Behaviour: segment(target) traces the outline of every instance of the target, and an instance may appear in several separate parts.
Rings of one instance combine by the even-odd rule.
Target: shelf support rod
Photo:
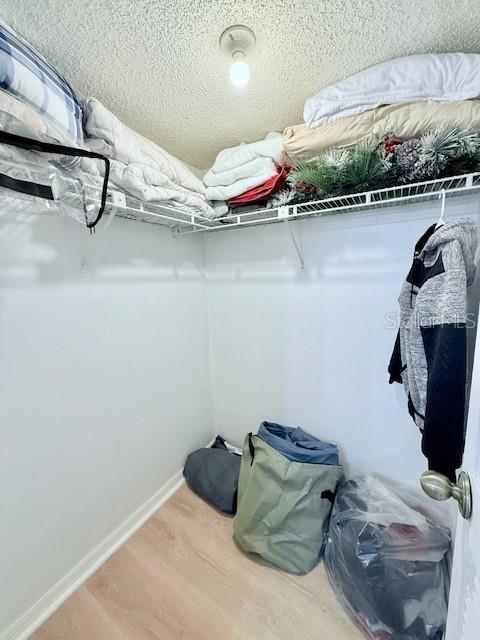
[[[291,240],[296,252],[302,271],[306,270],[305,269],[305,264],[301,249],[297,239],[294,232],[291,227],[290,222],[287,218],[285,222],[290,235]]]

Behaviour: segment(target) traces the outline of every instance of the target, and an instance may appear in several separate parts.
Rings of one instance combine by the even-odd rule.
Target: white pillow
[[[375,108],[384,104],[430,100],[457,101],[480,97],[480,54],[447,53],[445,54],[421,54],[399,58],[373,66],[338,83],[327,87],[306,101],[304,111],[304,119],[307,126],[313,128],[347,116],[355,115]]]

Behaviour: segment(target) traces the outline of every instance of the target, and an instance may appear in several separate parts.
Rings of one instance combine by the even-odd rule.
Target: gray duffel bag
[[[305,574],[315,567],[323,552],[333,502],[337,486],[343,474],[343,467],[336,465],[303,463],[291,461],[259,437],[248,434],[244,444],[238,491],[238,505],[234,523],[234,535],[236,540],[245,551],[255,553],[274,565],[294,574]]]
[[[202,448],[190,454],[187,459],[184,469],[184,477],[189,487],[212,506],[224,513],[232,515],[236,513],[238,483],[241,460],[241,456],[229,451],[222,437],[218,436],[211,448]]]

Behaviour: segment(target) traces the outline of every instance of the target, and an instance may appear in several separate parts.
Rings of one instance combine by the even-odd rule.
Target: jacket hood
[[[422,254],[433,251],[442,245],[453,241],[457,241],[461,248],[464,260],[467,279],[467,284],[470,285],[474,278],[476,269],[475,264],[475,253],[478,245],[477,228],[475,222],[469,218],[460,218],[447,222],[434,231],[426,241],[420,252]]]

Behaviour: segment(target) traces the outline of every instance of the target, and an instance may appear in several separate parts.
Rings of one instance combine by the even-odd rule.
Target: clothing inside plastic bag
[[[90,226],[94,223],[98,216],[101,188],[101,184],[93,184],[87,183],[80,177],[76,178],[75,171],[66,173],[44,160],[33,163],[24,158],[21,162],[9,161],[0,151],[0,208],[3,213],[16,212],[41,214],[45,213],[70,217],[85,225]]]
[[[325,556],[326,569],[333,587],[339,598],[370,640],[440,640],[445,629],[449,584],[449,555],[451,536],[442,510],[418,491],[379,475],[364,475],[344,483],[339,490],[332,514]]]

